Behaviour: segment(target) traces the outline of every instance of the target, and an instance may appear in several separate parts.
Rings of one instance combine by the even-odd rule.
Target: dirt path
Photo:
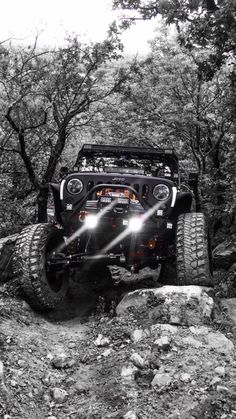
[[[1,360],[4,366],[4,380],[1,384],[0,411],[2,419],[60,419],[64,418],[93,419],[119,418],[132,419],[152,419],[156,418],[169,419],[232,419],[236,417],[236,361],[234,353],[228,345],[235,339],[228,324],[213,324],[209,327],[215,334],[213,340],[220,336],[225,336],[223,349],[207,345],[205,337],[192,329],[174,326],[164,333],[169,336],[170,346],[162,351],[156,351],[154,341],[163,336],[163,325],[159,326],[152,333],[141,321],[132,317],[118,318],[104,312],[104,298],[97,299],[95,294],[89,292],[82,295],[74,295],[66,301],[64,306],[47,317],[34,313],[25,302],[4,296],[0,308],[1,323],[0,334]],[[133,339],[133,330],[145,330],[150,331],[139,340]],[[159,384],[153,385],[154,378],[162,380]],[[112,305],[110,300],[110,312]]]

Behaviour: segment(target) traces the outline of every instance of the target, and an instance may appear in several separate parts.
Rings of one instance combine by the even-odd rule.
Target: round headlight
[[[158,200],[164,200],[168,199],[168,198],[170,194],[170,190],[167,185],[163,184],[159,184],[154,187],[153,192],[154,197]]]
[[[81,180],[76,178],[69,180],[69,182],[67,184],[67,189],[69,193],[74,194],[80,194],[83,189],[83,184]]]

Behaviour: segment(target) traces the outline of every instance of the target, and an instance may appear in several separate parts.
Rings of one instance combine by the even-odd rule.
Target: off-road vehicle
[[[162,265],[162,276],[164,280],[169,265],[175,266],[176,272],[175,284],[189,284],[208,285],[212,282],[210,263],[209,244],[205,218],[202,213],[191,212],[193,196],[190,190],[182,191],[178,159],[173,150],[164,149],[85,144],[80,151],[74,169],[70,171],[64,168],[58,182],[50,184],[53,195],[55,211],[55,222],[27,226],[18,237],[15,254],[16,269],[22,289],[31,305],[43,309],[53,308],[62,301],[67,291],[69,270],[77,270],[79,276],[85,277],[92,265],[94,274],[101,280],[109,275],[107,266],[120,265],[137,272],[141,268],[148,266],[155,269]]]

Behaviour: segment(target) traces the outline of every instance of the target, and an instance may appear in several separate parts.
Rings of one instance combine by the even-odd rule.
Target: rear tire
[[[26,227],[19,235],[16,242],[14,257],[14,271],[19,282],[20,287],[29,303],[33,307],[37,309],[44,310],[52,309],[62,302],[66,294],[68,286],[68,282],[65,278],[62,272],[51,272],[46,269],[46,263],[47,257],[63,242],[63,238],[61,231],[49,224],[37,224]]]
[[[187,213],[179,216],[177,224],[176,239],[176,259],[177,279],[178,285],[190,285],[213,286],[213,279],[211,274],[210,257],[210,249],[205,218],[202,213]]]

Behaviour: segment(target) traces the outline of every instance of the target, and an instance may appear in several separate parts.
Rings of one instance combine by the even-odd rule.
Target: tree
[[[220,180],[223,176],[224,154],[224,149],[232,137],[233,121],[229,106],[230,81],[227,75],[231,68],[226,65],[220,69],[210,81],[208,78],[203,64],[207,58],[208,49],[197,49],[193,51],[180,47],[173,37],[168,39],[168,32],[161,35],[152,42],[152,52],[148,58],[140,62],[134,61],[131,66],[132,74],[132,80],[126,82],[114,103],[112,97],[108,99],[109,104],[104,110],[102,130],[108,129],[113,137],[113,141],[121,141],[122,137],[126,143],[131,142],[137,145],[175,147],[185,161],[198,171],[200,183],[210,175],[209,186],[215,184],[215,199],[211,193],[212,204],[222,202],[222,191],[220,187]],[[199,193],[198,209],[202,205],[201,194]]]
[[[119,42],[111,30],[109,38],[102,43],[90,45],[81,45],[77,39],[69,39],[66,47],[51,51],[42,51],[37,48],[37,41],[33,47],[21,49],[10,48],[0,62],[1,99],[4,119],[1,135],[0,150],[4,153],[12,153],[17,154],[23,163],[31,188],[37,192],[38,214],[38,221],[42,222],[46,221],[46,216],[48,193],[48,184],[52,179],[59,160],[70,139],[76,136],[76,132],[86,126],[94,116],[94,105],[113,93],[122,82],[125,75],[117,72],[109,82],[105,81],[106,76],[105,63],[118,57]]]
[[[164,20],[165,24],[175,26],[178,32],[178,38],[180,45],[191,51],[197,48],[203,48],[208,51],[206,58],[202,63],[205,74],[210,81],[219,68],[230,60],[235,63],[236,41],[236,4],[234,0],[177,0],[173,1],[167,0],[113,0],[113,7],[119,9],[133,11],[134,16],[123,17],[123,28],[129,27],[131,23],[139,19],[148,20],[160,15]],[[230,107],[233,116],[235,116],[235,100],[236,96],[235,89],[235,65],[229,75],[232,90]]]

